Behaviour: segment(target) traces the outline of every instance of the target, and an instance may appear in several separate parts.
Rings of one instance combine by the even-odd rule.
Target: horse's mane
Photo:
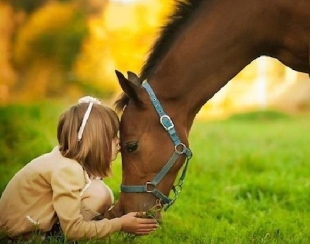
[[[181,30],[190,20],[203,1],[204,0],[176,0],[175,7],[175,11],[168,18],[166,25],[163,26],[159,35],[159,37],[155,42],[151,48],[148,58],[143,66],[140,76],[140,82],[152,75],[157,65],[159,60],[166,54],[169,48],[174,41],[177,37]],[[128,103],[130,99],[125,93],[122,93],[120,97],[116,100],[115,105],[118,111],[122,110]]]

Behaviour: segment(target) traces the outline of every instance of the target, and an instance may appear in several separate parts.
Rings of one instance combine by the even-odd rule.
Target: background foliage
[[[0,60],[0,104],[23,102],[41,101],[52,98],[64,98],[74,100],[86,93],[90,93],[95,96],[109,98],[119,91],[115,74],[115,69],[126,71],[131,70],[137,73],[144,61],[148,49],[155,36],[157,29],[152,27],[159,26],[161,17],[169,11],[163,8],[173,1],[162,1],[155,0],[127,6],[107,0],[65,0],[15,1],[0,0],[0,26],[3,30],[0,34],[0,49],[2,53]]]

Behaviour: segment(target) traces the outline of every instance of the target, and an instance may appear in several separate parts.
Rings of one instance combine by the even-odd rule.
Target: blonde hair
[[[111,173],[112,140],[116,137],[119,130],[119,119],[116,113],[109,107],[99,104],[93,104],[88,120],[83,133],[83,137],[80,141],[78,138],[78,132],[82,123],[84,115],[88,107],[89,103],[81,103],[73,106],[60,115],[57,131],[57,137],[59,144],[59,150],[63,156],[75,160],[80,163],[89,175],[95,177],[108,177]]]

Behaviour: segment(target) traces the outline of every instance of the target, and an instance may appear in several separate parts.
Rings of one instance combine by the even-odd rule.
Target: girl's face
[[[118,137],[114,137],[116,138],[113,138],[112,143],[112,148],[111,161],[114,161],[116,159],[117,155],[120,150],[120,139]]]

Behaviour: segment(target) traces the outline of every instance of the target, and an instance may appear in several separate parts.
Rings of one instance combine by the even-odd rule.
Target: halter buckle
[[[166,115],[162,115],[160,118],[160,122],[165,129],[166,131],[170,131],[169,130],[174,128],[174,125],[171,119],[168,115],[164,114]]]

